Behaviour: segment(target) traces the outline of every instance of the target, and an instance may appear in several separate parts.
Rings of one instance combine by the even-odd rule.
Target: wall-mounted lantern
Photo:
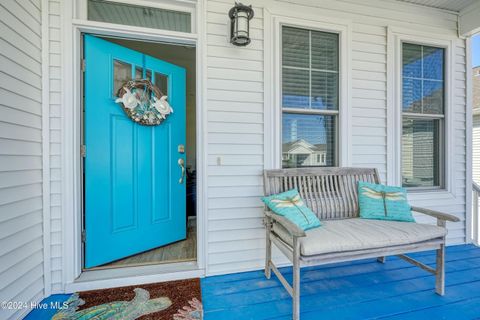
[[[237,46],[244,46],[248,45],[251,41],[249,34],[249,21],[254,17],[254,12],[251,5],[249,6],[244,5],[241,3],[236,2],[234,7],[230,9],[228,14],[231,21],[231,25],[230,42]]]

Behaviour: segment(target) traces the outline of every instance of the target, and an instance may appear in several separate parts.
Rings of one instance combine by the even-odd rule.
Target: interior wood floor
[[[161,247],[157,248],[135,255],[101,266],[101,268],[108,268],[119,267],[134,266],[164,263],[180,262],[196,260],[197,253],[196,249],[197,247],[196,242],[197,238],[196,227],[196,223],[189,223],[189,226],[187,230],[187,239],[180,241]]]
[[[388,257],[386,264],[381,264],[372,259],[315,267],[303,268],[301,274],[301,319],[393,319],[397,320],[414,319],[451,319],[455,320],[480,319],[480,249],[472,245],[447,246],[446,261],[446,294],[442,298],[434,293],[435,279],[433,275],[396,257]],[[264,319],[291,319],[291,298],[273,273],[271,279],[267,280],[262,271],[250,272],[202,278],[202,301],[204,306],[205,320]],[[435,266],[435,252],[430,251],[409,255],[431,266]],[[291,268],[281,268],[282,273],[291,281]]]

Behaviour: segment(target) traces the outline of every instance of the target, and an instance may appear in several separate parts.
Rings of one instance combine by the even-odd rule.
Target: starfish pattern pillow
[[[311,209],[307,207],[296,189],[294,189],[281,193],[262,198],[262,201],[276,214],[284,217],[305,231],[314,228],[319,227],[321,224],[319,219]]]

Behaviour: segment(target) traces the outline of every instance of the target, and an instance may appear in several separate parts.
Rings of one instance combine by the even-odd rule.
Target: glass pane
[[[114,59],[113,64],[113,95],[116,96],[118,91],[122,86],[124,83],[132,79],[132,65],[118,60]]]
[[[301,70],[295,69],[283,68],[282,91],[283,89],[282,95],[283,107],[309,108],[309,70]]]
[[[336,161],[335,159],[336,129],[336,116],[306,115],[283,113],[282,132],[283,143],[282,148],[282,163],[284,168],[315,166],[334,166]]]
[[[403,100],[402,104],[404,112],[411,112],[422,113],[422,81],[410,78],[403,78]]]
[[[310,63],[309,60],[309,31],[302,29],[287,27],[283,27],[282,40],[282,65],[284,66],[299,67],[308,68]]]
[[[136,66],[135,69],[135,79],[142,79],[143,77],[143,68],[141,67]]]
[[[404,42],[402,46],[403,48],[402,54],[403,66],[403,77],[413,77],[418,78],[422,77],[422,49],[420,45],[410,44]]]
[[[146,79],[150,80],[151,82],[152,80],[152,72],[151,70],[147,70],[146,73]]]
[[[435,81],[423,80],[423,114],[443,114],[443,99],[444,93],[443,86],[443,82],[439,81]]]
[[[443,84],[444,76],[444,49],[405,43],[403,45],[403,112],[412,112],[426,114],[443,114],[444,110],[444,88]]]
[[[430,79],[443,80],[444,74],[444,49],[440,48],[431,47],[423,46],[423,78]]]
[[[312,71],[312,86],[311,109],[317,109],[338,110],[338,73]]]
[[[140,6],[122,3],[99,0],[88,0],[88,20],[134,26],[151,28],[191,33],[191,14],[186,12],[175,11],[158,8]]]
[[[315,69],[335,71],[338,71],[338,35],[331,33],[312,31],[311,38],[312,47],[311,51],[312,63],[312,68]]]
[[[439,130],[440,120],[424,120],[403,118],[402,146],[402,185],[405,187],[428,187],[439,186]]]
[[[154,84],[158,87],[163,94],[168,96],[168,76],[165,75],[160,73],[155,73],[155,80]]]

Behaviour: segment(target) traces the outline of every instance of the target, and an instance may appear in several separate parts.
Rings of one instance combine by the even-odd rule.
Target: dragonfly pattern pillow
[[[289,220],[305,231],[322,225],[316,215],[307,207],[296,189],[289,190],[289,191],[267,197],[263,197],[262,200],[274,213],[282,216]]]
[[[410,205],[408,203],[406,189],[399,187],[388,186],[358,181],[358,188],[360,215],[361,218],[370,219],[387,220],[411,222],[415,222],[412,214]]]

